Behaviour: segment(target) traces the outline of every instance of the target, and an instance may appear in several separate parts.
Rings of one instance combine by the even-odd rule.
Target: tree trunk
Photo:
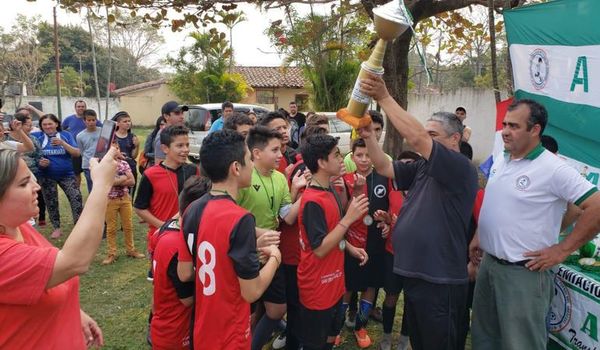
[[[492,74],[492,84],[496,103],[500,103],[500,92],[498,84],[497,60],[496,47],[495,19],[494,18],[494,0],[488,0],[488,20],[490,39],[491,66]]]

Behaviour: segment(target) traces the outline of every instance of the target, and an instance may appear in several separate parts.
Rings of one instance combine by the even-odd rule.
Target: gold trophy
[[[371,98],[360,91],[360,83],[361,79],[366,78],[368,73],[379,75],[383,75],[384,71],[382,65],[385,52],[388,41],[392,41],[399,36],[411,26],[412,22],[408,14],[404,13],[403,7],[399,0],[394,0],[373,9],[375,29],[379,38],[368,60],[362,63],[360,72],[354,86],[347,108],[340,109],[336,114],[338,118],[347,123],[356,129],[364,127],[371,123],[371,117],[364,114],[371,102]]]

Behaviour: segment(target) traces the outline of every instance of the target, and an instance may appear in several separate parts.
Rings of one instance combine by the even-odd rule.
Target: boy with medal
[[[292,179],[291,194],[286,177],[277,170],[282,158],[281,150],[283,137],[280,133],[263,126],[257,126],[248,131],[247,142],[254,164],[251,186],[240,190],[237,201],[239,205],[252,213],[256,219],[256,226],[257,238],[266,235],[263,239],[272,244],[280,245],[280,233],[275,231],[279,226],[279,218],[283,219],[288,224],[294,224],[298,214],[299,200],[292,204],[292,198],[296,198],[299,190],[307,185],[303,174],[298,174]],[[273,332],[278,326],[280,321],[286,313],[286,295],[284,270],[280,267],[277,271],[272,283],[262,297],[265,307],[265,313],[257,323],[254,332],[252,343],[252,349],[261,349],[270,339]]]
[[[352,256],[360,260],[363,264],[367,262],[368,257],[364,249],[355,247],[351,244],[345,242],[344,237],[348,229],[356,220],[360,220],[368,210],[368,198],[363,194],[353,198],[348,206],[346,214],[342,214],[342,206],[338,196],[331,188],[330,179],[340,173],[343,165],[343,160],[338,148],[336,139],[329,135],[312,135],[306,139],[301,148],[302,157],[306,166],[312,173],[312,178],[300,201],[299,218],[301,255],[297,272],[300,301],[300,313],[301,325],[299,335],[304,350],[321,349],[331,349],[343,323],[344,314],[341,306],[344,293],[344,249]]]
[[[346,292],[342,306],[344,313],[351,299],[352,292],[362,292],[354,328],[354,332],[359,348],[365,348],[371,345],[371,340],[366,330],[366,326],[377,290],[384,286],[384,257],[386,241],[382,232],[383,223],[374,221],[375,212],[382,211],[387,212],[389,208],[389,195],[391,191],[391,184],[389,179],[377,173],[373,168],[364,140],[358,139],[352,144],[352,159],[356,166],[356,171],[345,175],[344,180],[353,198],[363,194],[369,201],[368,211],[361,219],[354,222],[349,228],[346,237],[349,243],[358,248],[365,249],[370,259],[366,264],[346,254],[345,265],[346,283]]]

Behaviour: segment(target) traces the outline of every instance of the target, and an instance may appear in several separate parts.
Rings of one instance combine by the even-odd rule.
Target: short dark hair
[[[233,130],[236,131],[239,126],[244,125],[254,126],[254,124],[250,118],[246,114],[240,113],[234,113],[234,115],[229,118],[225,121],[223,125],[223,129]]]
[[[306,119],[306,125],[314,126],[326,124],[328,125],[329,123],[329,119],[326,115],[322,114],[314,114]]]
[[[319,170],[318,159],[327,160],[329,155],[333,149],[337,147],[338,140],[332,136],[327,134],[315,134],[307,137],[301,147],[301,152],[303,160],[307,168],[314,174]]]
[[[61,124],[60,120],[58,119],[56,115],[49,113],[50,114],[46,114],[40,117],[39,121],[40,129],[42,124],[42,123],[45,119],[49,119],[56,123],[57,125],[57,130],[58,132],[62,131]]]
[[[460,153],[467,157],[470,160],[474,159],[473,158],[473,151],[472,147],[468,142],[464,141],[460,141],[459,148]]]
[[[308,137],[312,135],[319,134],[327,134],[327,131],[323,128],[317,125],[307,125],[301,134],[301,141],[303,141]]]
[[[113,121],[117,122],[122,118],[127,117],[131,118],[128,112],[126,111],[120,111],[116,113],[112,118]]]
[[[33,118],[29,115],[24,114],[19,112],[18,112],[14,115],[14,119],[15,119],[21,122],[21,123],[25,123],[28,119],[32,119]]]
[[[368,110],[368,112],[367,112],[371,118],[373,123],[379,123],[382,127],[382,129],[385,125],[384,124],[384,120],[383,115],[379,112],[375,110]]]
[[[182,125],[173,125],[165,127],[161,132],[160,135],[160,143],[169,147],[176,137],[179,136],[188,135],[189,129]]]
[[[290,100],[289,105],[293,105],[291,104],[296,105],[297,105],[296,101],[291,101]]]
[[[276,119],[281,119],[285,121],[289,124],[289,122],[288,118],[278,111],[274,112],[270,112],[263,116],[258,122],[258,124],[264,126],[268,126],[269,123]]]
[[[555,138],[552,137],[548,135],[542,135],[540,139],[542,146],[548,150],[549,151],[555,154],[559,152],[559,147],[558,143]]]
[[[539,124],[541,128],[540,133],[540,137],[544,131],[548,121],[548,116],[546,108],[541,104],[531,99],[522,99],[520,100],[516,100],[508,107],[508,111],[513,111],[521,105],[525,105],[529,107],[530,113],[529,118],[527,122],[527,130],[529,131],[535,124]]]
[[[181,216],[183,213],[190,204],[204,195],[210,190],[211,184],[210,180],[205,177],[194,175],[186,180],[183,186],[183,188],[179,196],[179,212]]]
[[[272,130],[264,126],[259,125],[252,128],[249,132],[246,140],[249,150],[251,151],[255,148],[262,150],[266,147],[271,140],[276,138],[280,140],[283,139],[282,135],[278,132]]]
[[[94,110],[90,109],[86,109],[85,111],[84,109],[83,115],[84,119],[89,116],[93,117],[97,119],[97,114]]]
[[[398,160],[407,159],[411,159],[415,161],[422,159],[422,157],[417,153],[413,151],[407,151],[409,150],[401,152],[398,156],[397,159]]]
[[[360,147],[365,148],[367,147],[365,142],[364,139],[360,138],[358,139],[356,139],[352,144],[352,152],[354,153],[356,148]]]
[[[460,106],[456,108],[455,112],[461,111],[465,113],[466,115],[466,109],[463,107]]]
[[[86,106],[87,108],[87,104],[84,100],[78,99],[80,100],[76,100],[74,104],[75,107],[78,103],[84,103]]]
[[[221,130],[208,134],[204,139],[200,151],[200,162],[203,173],[214,183],[226,180],[229,174],[229,168],[232,163],[238,161],[243,167],[245,164],[245,153],[247,149],[244,136],[232,130]]]
[[[229,108],[234,109],[234,108],[233,104],[229,101],[224,101],[226,102],[223,102],[221,106],[221,110],[223,111],[226,109],[224,108]]]

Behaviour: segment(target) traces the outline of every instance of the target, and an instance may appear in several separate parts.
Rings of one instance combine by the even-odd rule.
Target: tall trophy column
[[[392,41],[403,33],[411,26],[412,22],[407,14],[405,14],[399,0],[394,0],[383,5],[373,9],[375,30],[379,38],[368,60],[361,64],[361,68],[356,81],[349,101],[347,107],[339,110],[336,114],[338,118],[347,123],[356,129],[369,125],[372,122],[370,116],[365,115],[368,107],[371,102],[371,98],[360,92],[360,81],[369,73],[382,76],[385,70],[382,65],[385,52],[388,41]]]

